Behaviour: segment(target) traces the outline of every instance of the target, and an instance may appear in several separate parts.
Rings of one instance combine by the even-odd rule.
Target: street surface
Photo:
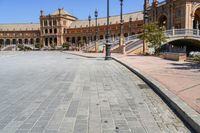
[[[131,72],[121,65],[114,61],[106,61],[102,58],[87,58],[59,52],[28,52],[22,53],[0,53],[0,133],[86,133],[171,133],[186,133],[190,132],[180,120],[160,98],[141,80]]]

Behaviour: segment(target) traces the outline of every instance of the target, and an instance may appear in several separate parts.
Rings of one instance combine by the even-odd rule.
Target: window
[[[57,33],[57,29],[54,29],[54,33],[56,34]]]
[[[47,34],[48,33],[48,29],[45,29],[45,33]]]
[[[66,21],[63,21],[63,25],[66,25]]]
[[[47,26],[47,21],[45,19],[44,24],[44,26]]]
[[[181,9],[177,9],[176,11],[176,15],[177,19],[179,17],[181,17]]]
[[[52,29],[50,29],[50,34],[52,34]]]
[[[54,20],[53,23],[54,26],[58,25],[57,24],[56,20]]]

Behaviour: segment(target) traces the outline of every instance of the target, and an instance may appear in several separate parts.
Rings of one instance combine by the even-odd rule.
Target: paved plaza
[[[123,66],[114,61],[106,61],[102,58],[89,58],[58,52],[24,52],[22,53],[1,53],[0,60],[0,133],[87,133],[172,133],[186,133],[190,132],[180,120],[170,109],[144,82]]]
[[[168,60],[165,60],[157,57],[149,56],[123,56],[115,54],[114,56],[123,61],[127,63],[131,66],[133,66],[139,70],[149,75],[154,79],[163,84],[166,88],[179,97],[190,106],[199,113],[200,113],[200,64],[196,63],[188,62],[180,62]]]

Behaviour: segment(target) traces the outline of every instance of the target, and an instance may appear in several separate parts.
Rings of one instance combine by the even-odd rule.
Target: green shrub
[[[200,62],[200,56],[194,56],[192,59],[195,61]]]
[[[42,44],[38,43],[36,45],[35,43],[35,48],[40,49],[42,48]]]
[[[62,47],[64,48],[62,49],[69,50],[70,46],[70,43],[69,42],[64,42],[66,43],[63,43]]]
[[[16,47],[20,50],[18,51],[24,51],[25,50],[24,45],[20,44]]]

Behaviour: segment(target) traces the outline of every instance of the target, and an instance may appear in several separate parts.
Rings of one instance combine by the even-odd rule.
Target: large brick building
[[[79,20],[75,17],[71,15],[63,9],[59,9],[53,13],[45,16],[43,11],[41,11],[40,19],[40,23],[38,24],[0,24],[0,45],[21,44],[30,44],[41,43],[45,47],[60,46],[67,41],[75,44],[82,40],[86,44],[89,40],[94,41],[96,37],[95,34],[97,29],[98,30],[98,35],[99,39],[104,39],[106,31],[106,18],[98,18],[98,29],[96,27],[95,20],[91,20],[91,25],[89,26],[89,20]],[[141,27],[143,24],[143,12],[136,12],[134,13],[124,14],[124,35],[127,36],[131,34],[136,34],[141,32]],[[119,36],[120,28],[119,24],[120,20],[120,16],[110,16],[110,36],[113,38]]]
[[[147,3],[145,8],[148,10],[149,17],[149,21],[158,22],[158,23],[160,26],[164,26],[166,29],[170,29],[174,28],[178,29],[183,28],[188,29],[199,28],[200,16],[200,0],[165,0],[161,2],[158,2],[158,0],[153,0],[152,6],[151,4],[150,6],[149,0],[146,0],[146,4]]]
[[[106,29],[106,18],[98,18],[98,28],[96,28],[95,19],[91,19],[91,25],[89,26],[89,20],[80,20],[63,9],[59,9],[52,14],[46,15],[42,10],[40,17],[40,23],[36,24],[31,23],[29,24],[0,24],[0,45],[21,44],[42,44],[43,47],[57,47],[61,46],[65,42],[71,42],[72,44],[76,44],[81,41],[85,43],[85,44],[96,39],[95,31],[98,31],[98,39],[105,39]],[[144,0],[145,4],[144,7],[148,13],[148,22],[158,22],[158,24],[166,29],[178,28],[193,29],[199,29],[200,19],[200,0],[165,0],[162,2],[158,2],[158,0],[153,0],[151,5],[150,0]],[[142,32],[143,18],[143,10],[138,12],[130,13],[123,15],[124,25],[124,36],[141,33]],[[120,16],[111,16],[109,29],[110,33],[110,37],[114,39],[120,35]]]

